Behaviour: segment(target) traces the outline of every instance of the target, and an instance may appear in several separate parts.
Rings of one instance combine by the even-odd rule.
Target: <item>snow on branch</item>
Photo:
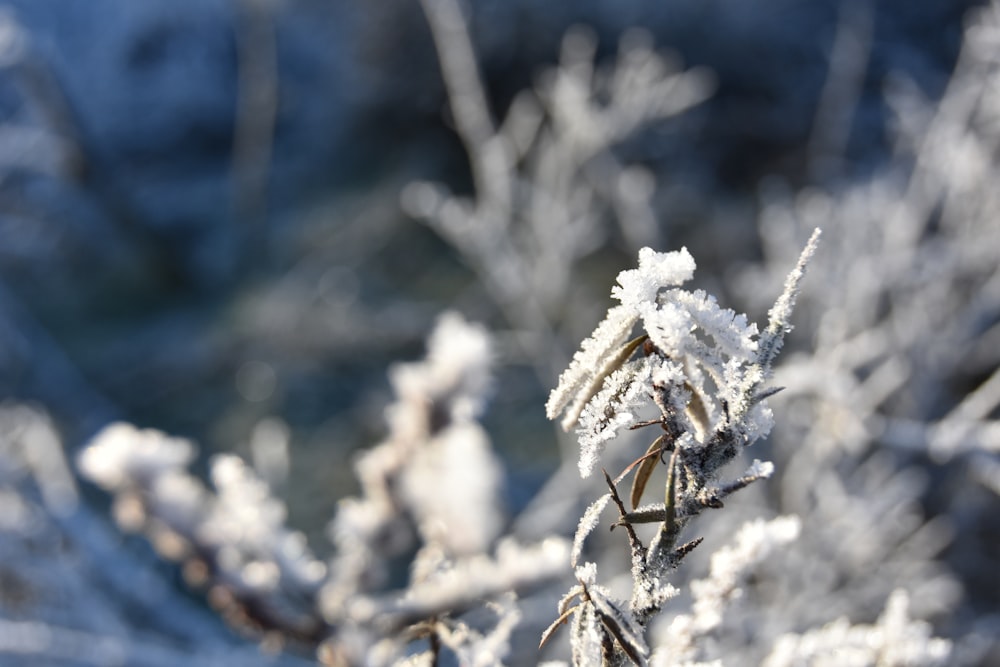
[[[285,528],[286,511],[283,503],[272,496],[266,484],[235,455],[219,455],[210,462],[213,491],[185,469],[197,453],[192,443],[151,429],[141,430],[124,423],[115,423],[102,430],[79,456],[78,464],[83,475],[114,495],[113,513],[120,527],[128,531],[144,533],[162,557],[182,564],[187,581],[208,591],[210,601],[232,624],[254,630],[277,631],[297,640],[316,641],[326,628],[314,600],[326,575],[326,565],[311,554],[301,533]]]

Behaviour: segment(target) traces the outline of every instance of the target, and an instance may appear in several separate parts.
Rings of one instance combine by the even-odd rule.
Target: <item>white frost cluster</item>
[[[588,477],[596,466],[604,449],[604,445],[615,438],[620,430],[627,427],[638,420],[638,409],[649,401],[648,388],[652,373],[652,365],[640,362],[636,369],[624,368],[617,370],[608,377],[603,388],[584,408],[579,419],[580,443],[581,451],[579,461],[579,469],[582,477]]]
[[[483,633],[451,615],[505,594],[531,588],[564,570],[569,548],[565,540],[550,539],[534,545],[522,545],[512,540],[498,540],[505,519],[501,498],[502,468],[487,435],[475,418],[490,386],[491,342],[485,330],[453,314],[443,316],[430,337],[426,359],[396,366],[390,372],[398,400],[386,410],[391,432],[385,441],[359,458],[356,468],[361,487],[361,496],[344,499],[329,529],[337,550],[319,600],[326,621],[336,629],[336,642],[360,664],[429,664],[429,652],[407,656],[410,626],[419,626],[418,632],[430,632],[466,664],[499,664],[509,645],[509,634],[519,615],[511,600],[501,601],[493,630]],[[385,592],[394,558],[416,550],[407,588]]]
[[[929,623],[910,619],[908,611],[909,599],[906,591],[896,590],[889,598],[885,610],[874,625],[853,625],[844,617],[823,627],[800,635],[790,634],[780,637],[763,663],[763,667],[867,667],[871,665],[904,665],[908,667],[934,667],[949,664],[952,646],[950,641],[933,637]]]
[[[491,370],[493,359],[492,344],[486,331],[480,326],[469,323],[456,313],[443,314],[429,338],[427,356],[424,361],[397,365],[390,370],[390,380],[404,408],[409,402],[432,401],[438,409],[447,410],[445,417],[451,421],[468,421],[476,417],[483,407],[491,381]],[[412,413],[401,410],[390,412],[390,420],[400,419],[404,422],[392,426],[403,427]]]
[[[285,523],[287,512],[284,504],[272,496],[269,487],[239,458],[232,455],[221,455],[212,460],[211,475],[217,495],[209,513],[197,531],[203,544],[214,545],[219,553],[219,564],[225,576],[246,590],[288,591],[309,590],[319,585],[325,577],[326,566],[310,556],[302,534],[286,529]]]
[[[356,593],[379,588],[387,578],[389,559],[413,547],[416,540],[439,545],[452,555],[477,553],[489,548],[499,532],[502,520],[500,496],[502,469],[485,432],[475,419],[491,383],[492,343],[484,328],[467,322],[456,313],[443,314],[429,339],[426,359],[397,365],[390,369],[390,379],[398,400],[385,410],[391,431],[385,442],[361,455],[355,465],[362,496],[343,499],[329,531],[337,550],[323,594],[323,607],[334,617]]]
[[[166,558],[184,563],[193,582],[213,586],[223,614],[244,619],[259,614],[290,629],[306,633],[314,631],[321,624],[311,600],[326,575],[326,566],[311,554],[302,535],[285,527],[286,510],[283,503],[272,496],[269,488],[240,458],[226,454],[212,459],[211,470],[214,492],[185,469],[196,455],[193,444],[152,429],[140,430],[128,424],[115,423],[102,430],[79,456],[79,469],[89,479],[115,495],[114,514],[124,529],[145,533],[159,553]]]
[[[638,310],[643,308],[645,304],[654,303],[662,288],[681,285],[692,279],[696,266],[695,261],[685,247],[678,251],[663,253],[646,247],[639,250],[638,269],[620,271],[616,280],[618,285],[612,288],[611,295],[620,301],[624,306]]]
[[[576,354],[545,405],[550,420],[565,412],[562,424],[565,430],[576,425],[581,448],[580,471],[585,478],[594,469],[606,442],[613,439],[621,429],[637,422],[640,408],[655,403],[654,391],[659,391],[671,405],[658,404],[664,419],[674,420],[681,430],[692,434],[700,445],[706,445],[709,438],[728,428],[728,436],[745,446],[768,433],[774,421],[766,403],[757,396],[768,376],[770,363],[789,324],[784,320],[772,321],[763,338],[746,316],[720,307],[715,298],[701,290],[687,291],[678,287],[692,277],[696,264],[686,249],[664,253],[642,248],[637,268],[620,272],[611,295],[622,303],[612,308]],[[772,313],[787,319],[806,264],[816,247],[818,231],[807,245]],[[628,341],[637,324],[640,337]],[[768,348],[761,352],[758,340],[765,340]]]
[[[454,554],[476,553],[488,548],[500,532],[502,521],[500,493],[502,481],[502,469],[485,432],[478,424],[456,424],[438,435],[416,454],[402,472],[400,480],[400,495],[417,520],[423,539],[443,544]]]
[[[491,339],[483,327],[467,322],[457,313],[445,313],[429,337],[427,357],[422,361],[398,365],[389,372],[400,400],[388,410],[394,432],[386,446],[399,453],[402,465],[398,472],[398,499],[415,518],[423,541],[444,545],[451,554],[470,554],[487,550],[500,532],[503,519],[501,498],[503,470],[486,433],[475,419],[485,402],[490,385],[493,356]]]
[[[612,289],[612,296],[621,301],[621,305],[612,308],[590,337],[584,341],[574,356],[569,367],[560,377],[557,387],[552,391],[546,406],[547,416],[552,420],[573,403],[563,427],[567,430],[573,426],[584,405],[594,394],[608,372],[607,361],[625,343],[636,323],[652,303],[654,307],[661,288],[679,285],[692,278],[695,267],[694,260],[685,248],[679,251],[662,253],[644,247],[640,252],[639,268],[620,272],[617,278],[618,285]]]
[[[341,558],[354,559],[351,554],[366,544],[378,551],[384,549],[382,533],[406,514],[414,518],[422,541],[444,545],[451,554],[477,553],[489,548],[498,535],[503,519],[500,499],[503,469],[484,430],[474,419],[485,400],[491,381],[492,348],[490,339],[484,328],[467,322],[454,312],[442,316],[430,337],[426,359],[393,367],[389,375],[399,399],[386,410],[391,432],[386,442],[364,454],[356,464],[364,498],[346,500],[332,527]],[[355,566],[369,568],[381,559],[364,556]],[[354,570],[354,566],[345,568],[341,574]]]
[[[179,438],[170,437],[163,433],[152,429],[140,430],[127,423],[115,423],[104,428],[78,458],[78,465],[84,475],[105,489],[115,490],[130,484],[139,484],[158,477],[171,470],[185,468],[194,459],[195,449],[189,441]]]
[[[693,601],[692,613],[675,616],[662,633],[663,641],[655,651],[652,663],[658,665],[675,665],[698,659],[699,638],[706,636],[720,625],[730,601],[740,595],[740,584],[754,566],[776,549],[783,547],[797,538],[801,529],[798,517],[786,516],[767,521],[757,520],[745,524],[738,532],[732,544],[719,550],[712,556],[709,577],[691,582]]]

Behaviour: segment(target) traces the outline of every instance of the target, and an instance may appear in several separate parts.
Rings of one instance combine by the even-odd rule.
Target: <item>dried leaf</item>
[[[703,435],[709,433],[710,427],[710,419],[703,399],[700,392],[687,382],[684,382],[684,388],[690,393],[691,398],[686,407],[685,412],[691,420],[699,433]]]
[[[570,608],[570,603],[582,594],[583,588],[581,585],[575,585],[561,598],[557,606],[557,610],[562,615],[566,610]]]
[[[641,459],[633,479],[630,496],[631,507],[634,509],[638,507],[642,495],[649,480],[659,461],[659,456],[663,449],[667,438],[666,435],[661,435],[650,445],[645,454]]]
[[[538,648],[541,649],[553,635],[558,628],[566,622],[573,613],[577,611],[580,605],[575,605],[565,611],[551,624],[546,629],[542,634]]]
[[[573,620],[572,629],[573,638],[571,642],[572,654],[572,664],[576,667],[604,667],[605,642],[609,641],[603,625],[599,622],[597,612],[592,604],[581,604]]]
[[[644,334],[627,342],[619,348],[615,354],[602,363],[598,370],[591,376],[576,394],[561,423],[563,429],[568,432],[577,422],[583,410],[590,401],[601,389],[607,377],[620,368],[630,358],[637,348],[644,343],[648,336]]]
[[[589,595],[590,599],[604,628],[610,633],[621,648],[636,665],[645,665],[649,650],[641,630],[634,621],[630,614],[620,608],[618,604],[597,590],[590,590]]]

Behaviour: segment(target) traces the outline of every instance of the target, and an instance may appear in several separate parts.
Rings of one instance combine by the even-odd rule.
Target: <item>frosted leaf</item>
[[[802,252],[796,265],[786,278],[783,291],[768,313],[769,323],[767,330],[761,335],[760,345],[759,364],[768,369],[781,348],[784,334],[792,329],[790,319],[806,268],[817,248],[821,231],[817,227],[814,231]]]
[[[589,506],[580,519],[574,539],[571,555],[571,564],[576,567],[582,552],[585,539],[594,529],[597,525],[601,514],[611,499],[611,494],[608,493],[601,496]]]
[[[572,662],[575,667],[604,667],[603,652],[603,647],[605,639],[605,633],[593,606],[589,604],[582,604],[574,617],[571,640],[572,652]]]
[[[636,421],[635,409],[648,401],[650,380],[652,372],[650,364],[643,360],[617,370],[606,379],[604,387],[586,406],[580,416],[578,433],[581,450],[579,462],[580,475],[585,478],[589,476],[600,459],[605,443],[615,438],[621,429],[627,427]]]
[[[562,373],[556,388],[552,391],[546,405],[546,414],[549,419],[554,419],[573,402],[575,402],[563,424],[563,429],[571,428],[584,404],[589,398],[587,387],[600,373],[608,357],[627,340],[628,336],[638,319],[638,314],[631,310],[622,306],[617,306],[610,309],[605,318],[597,327],[590,337],[584,340],[579,350],[575,353],[568,369]]]
[[[643,629],[636,621],[632,614],[625,610],[625,605],[611,597],[602,589],[595,587],[588,587],[590,602],[596,610],[599,619],[605,629],[632,660],[636,664],[643,665],[649,655],[649,649],[645,639]]]
[[[636,308],[641,304],[655,302],[660,288],[680,285],[691,279],[696,268],[695,261],[686,248],[676,251],[661,253],[646,247],[639,251],[638,269],[621,271],[617,277],[618,286],[613,287],[611,294],[625,306]]]
[[[691,293],[675,289],[671,294],[678,304],[686,309],[694,323],[707,334],[711,335],[717,348],[726,355],[748,360],[753,358],[758,347],[754,337],[758,334],[756,324],[749,323],[745,314],[737,314],[733,310],[721,308],[714,297],[701,290]]]

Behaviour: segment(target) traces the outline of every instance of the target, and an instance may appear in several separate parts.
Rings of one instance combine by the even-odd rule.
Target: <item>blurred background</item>
[[[253,440],[276,430],[289,444],[289,474],[280,494],[318,554],[329,550],[323,531],[340,498],[356,491],[351,456],[384,436],[389,365],[421,356],[426,336],[442,311],[457,310],[495,332],[498,376],[485,424],[510,473],[507,494],[512,513],[526,507],[573,450],[544,419],[543,402],[565,362],[610,304],[609,287],[643,244],[666,250],[687,246],[698,262],[696,285],[717,294],[721,303],[761,321],[813,225],[826,232],[777,381],[790,388],[774,401],[778,431],[757,455],[774,459],[780,475],[760,505],[810,516],[827,526],[800,558],[802,578],[822,577],[836,614],[871,621],[893,587],[910,590],[915,614],[963,645],[969,662],[989,660],[988,639],[1000,626],[1000,530],[996,368],[1000,359],[1000,224],[994,219],[1000,122],[997,11],[979,2],[591,0],[573,3],[473,0],[464,4],[474,61],[443,15],[434,26],[416,0],[341,2],[326,0],[5,0],[0,3],[0,398],[47,414],[69,458],[103,425],[118,419],[193,439],[205,457],[228,450],[251,458]],[[820,577],[803,564],[812,552],[839,563]],[[506,138],[507,158],[491,159],[490,133]],[[487,112],[484,120],[453,105],[464,96]],[[858,513],[891,518],[891,529],[857,521]],[[804,619],[819,621],[820,595],[814,594]],[[84,493],[99,511],[107,501],[84,484]]]

